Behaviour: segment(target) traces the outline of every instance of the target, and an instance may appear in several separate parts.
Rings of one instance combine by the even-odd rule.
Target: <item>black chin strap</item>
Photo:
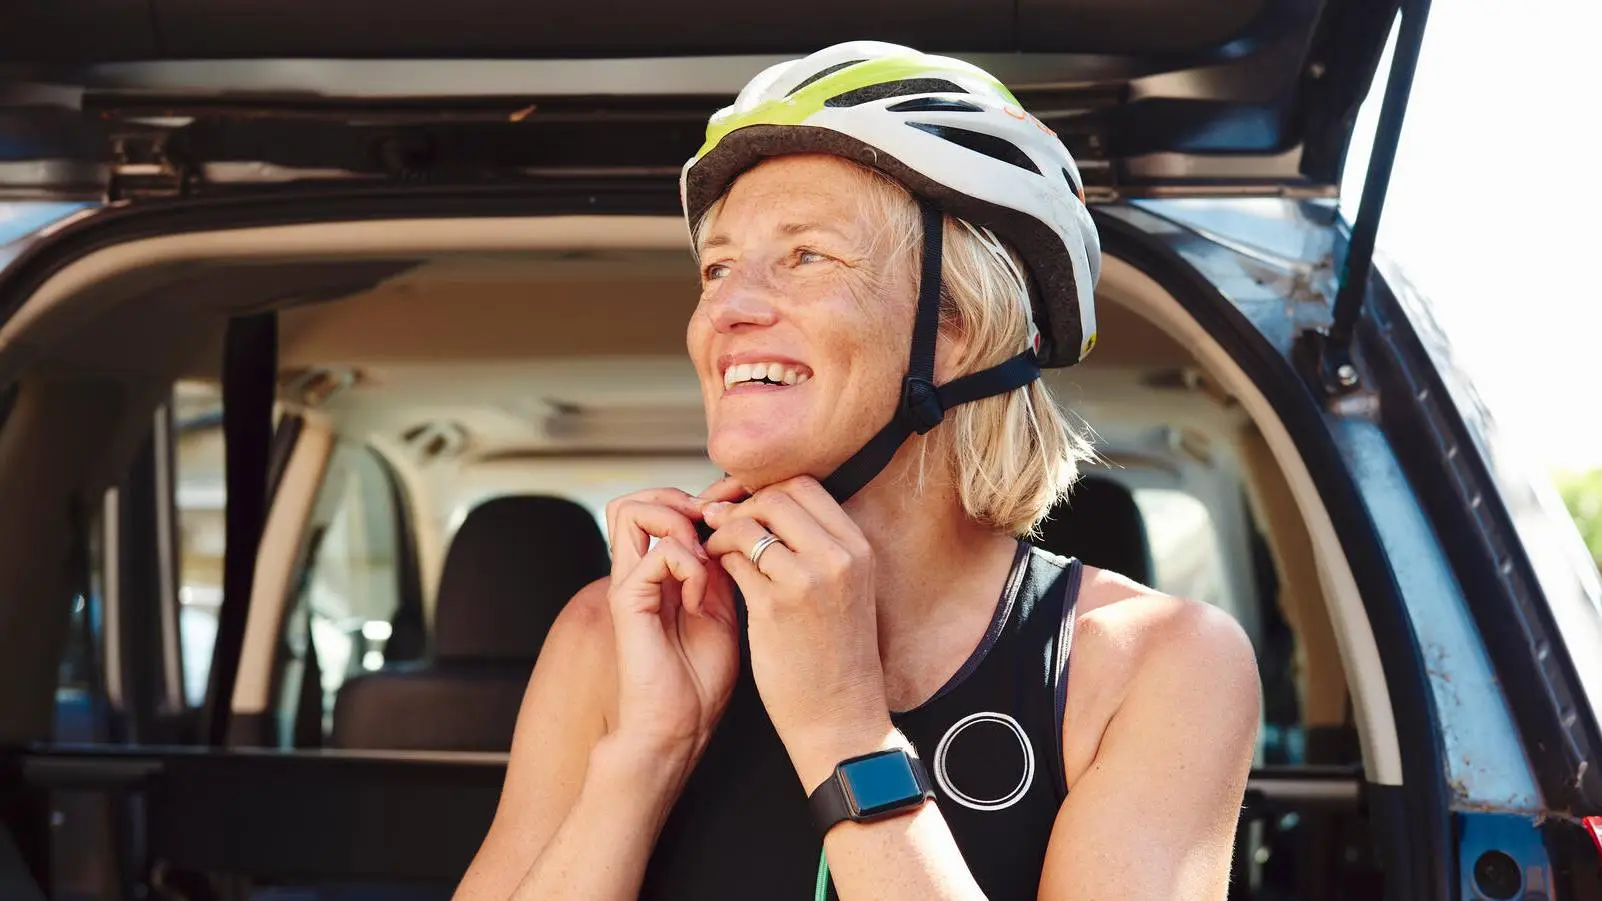
[[[921,199],[924,239],[918,301],[908,371],[904,378],[900,401],[893,419],[864,446],[821,483],[834,499],[842,504],[883,471],[905,440],[913,434],[925,434],[941,422],[947,410],[967,402],[1010,392],[1041,377],[1035,354],[1028,350],[994,367],[964,376],[937,387],[934,383],[935,350],[938,335],[943,241],[943,212],[931,202]]]

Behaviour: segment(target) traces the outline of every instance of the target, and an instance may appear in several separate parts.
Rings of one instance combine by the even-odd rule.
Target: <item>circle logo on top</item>
[[[1002,810],[1015,804],[1028,792],[1035,774],[1035,756],[1030,741],[1019,723],[1011,716],[995,712],[976,712],[963,717],[951,726],[938,743],[933,760],[933,775],[940,789],[954,801],[972,809],[983,811]]]

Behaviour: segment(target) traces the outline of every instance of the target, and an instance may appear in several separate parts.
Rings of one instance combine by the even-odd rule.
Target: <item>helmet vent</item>
[[[894,104],[887,109],[892,112],[983,112],[982,108],[970,102],[956,99],[936,97],[921,97]]]
[[[1073,175],[1066,167],[1061,170],[1066,182],[1075,193],[1083,198],[1083,186],[1075,179]]]
[[[956,93],[963,94],[970,93],[958,85],[945,79],[928,78],[902,80],[870,85],[835,96],[824,103],[829,107],[851,107],[892,97],[914,94],[939,93]]]
[[[791,89],[786,95],[787,97],[793,95],[807,86],[829,75],[848,67],[867,61],[862,59],[856,59],[834,64],[815,73],[804,80]]]
[[[908,122],[906,124],[981,154],[1035,173],[1042,174],[1031,158],[1015,145],[999,137],[949,126],[928,123]]]

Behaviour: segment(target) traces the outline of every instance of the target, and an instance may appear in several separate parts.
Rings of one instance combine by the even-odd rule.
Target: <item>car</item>
[[[1098,347],[1083,364],[1045,376],[1065,406],[1096,429],[1099,459],[1035,540],[1230,612],[1253,640],[1264,687],[1261,738],[1237,833],[1232,899],[1602,899],[1602,584],[1551,486],[1517,462],[1432,318],[1432,305],[1372,253],[1428,2],[1165,0],[1123,5],[1055,0],[832,3],[768,19],[747,3],[627,4],[561,9],[468,0],[448,5],[349,0],[337,15],[307,0],[98,0],[0,9],[0,548],[0,894],[7,898],[415,899],[448,897],[483,836],[497,801],[518,702],[548,625],[577,587],[606,572],[605,501],[656,484],[697,490],[717,477],[682,336],[696,284],[675,183],[710,114],[763,65],[861,35],[957,53],[994,71],[1076,155],[1103,246]],[[1358,215],[1348,223],[1337,205],[1357,108],[1373,89],[1385,99]],[[1394,64],[1377,70],[1394,24]]]

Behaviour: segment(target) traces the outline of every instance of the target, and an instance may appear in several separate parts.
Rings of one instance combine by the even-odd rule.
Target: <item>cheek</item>
[[[846,380],[838,389],[842,395],[859,399],[852,406],[864,406],[876,408],[858,412],[878,414],[879,401],[899,391],[899,381],[906,368],[911,336],[910,308],[904,311],[880,298],[846,295],[830,306],[827,312],[818,317],[820,347],[826,356],[827,365]]]
[[[707,358],[713,333],[706,316],[702,314],[702,307],[698,306],[687,323],[685,338],[686,350],[698,376],[705,380],[711,363]]]

